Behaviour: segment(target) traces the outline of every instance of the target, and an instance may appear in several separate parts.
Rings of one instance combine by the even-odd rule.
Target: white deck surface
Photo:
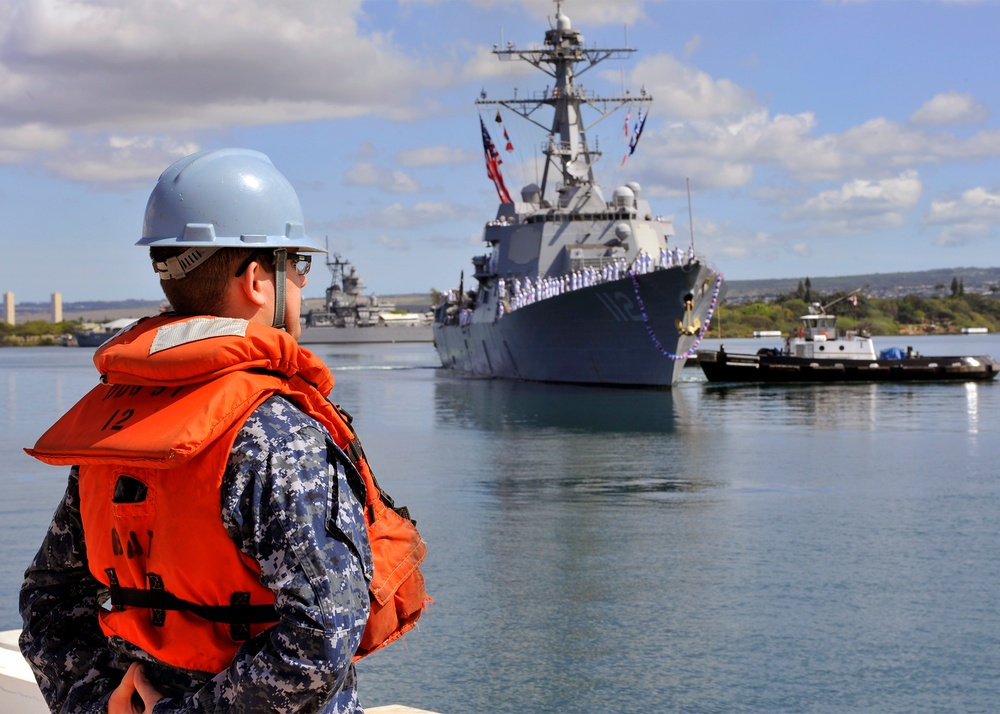
[[[0,635],[0,714],[46,714],[48,710],[37,687],[32,673],[20,653],[17,644],[19,631],[2,631]],[[377,707],[366,708],[367,714],[435,714],[427,711],[399,705],[389,705]]]

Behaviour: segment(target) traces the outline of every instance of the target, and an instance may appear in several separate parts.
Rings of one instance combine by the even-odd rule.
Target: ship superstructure
[[[358,270],[338,254],[327,259],[327,266],[331,273],[331,283],[326,289],[323,305],[302,312],[302,332],[298,342],[306,344],[389,342],[427,342],[432,340],[429,314],[398,310],[394,302],[365,292],[365,283]]]
[[[327,266],[332,275],[331,285],[327,287],[324,308],[320,310],[311,311],[305,315],[305,325],[309,327],[378,327],[380,314],[392,312],[395,308],[394,303],[380,299],[374,294],[366,295],[364,280],[353,266],[339,255],[335,255],[327,261]]]
[[[594,176],[594,163],[601,157],[598,146],[589,144],[582,110],[598,114],[591,126],[627,104],[645,105],[653,99],[644,90],[637,96],[597,97],[577,83],[577,78],[604,60],[628,58],[635,49],[589,47],[557,3],[557,15],[540,48],[521,50],[510,43],[493,51],[503,61],[525,61],[551,76],[553,83],[538,96],[495,100],[482,96],[476,104],[504,108],[547,131],[541,182],[524,185],[518,201],[510,197],[497,168],[494,149],[484,124],[483,135],[488,172],[496,184],[501,201],[495,216],[483,229],[487,252],[473,259],[475,286],[448,291],[435,313],[434,341],[443,366],[477,375],[528,380],[628,386],[670,387],[702,338],[722,289],[722,276],[689,246],[676,245],[672,223],[655,215],[636,181],[619,186],[606,198]],[[537,117],[551,109],[552,125],[542,125]],[[630,148],[634,150],[643,126],[638,123]]]

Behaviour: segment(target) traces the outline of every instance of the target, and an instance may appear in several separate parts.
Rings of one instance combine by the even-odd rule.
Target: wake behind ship
[[[581,110],[585,105],[599,115],[594,123],[628,104],[643,106],[651,100],[644,90],[639,96],[596,97],[576,84],[576,76],[607,58],[624,59],[636,50],[584,47],[584,39],[557,5],[557,16],[542,48],[521,50],[510,44],[493,52],[502,60],[526,61],[555,79],[552,88],[532,98],[488,100],[484,95],[476,104],[504,108],[548,131],[541,185],[530,183],[522,189],[519,202],[512,199],[500,175],[500,156],[481,118],[487,172],[497,187],[501,205],[483,233],[489,252],[473,258],[475,286],[466,292],[463,279],[436,308],[433,329],[435,346],[444,367],[480,376],[550,382],[668,388],[677,381],[686,358],[693,355],[704,336],[723,287],[722,275],[690,246],[682,248],[669,241],[674,235],[672,223],[655,216],[636,181],[617,187],[607,201],[594,177],[593,167],[601,152],[588,144]],[[544,107],[554,111],[551,128],[539,124],[534,113]],[[637,119],[628,151],[635,152],[645,121]]]

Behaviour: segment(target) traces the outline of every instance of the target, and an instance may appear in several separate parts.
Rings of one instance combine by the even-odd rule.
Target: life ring
[[[821,332],[820,335],[821,336],[825,339],[829,337],[828,336],[827,332],[823,331],[825,332]]]
[[[799,338],[802,338],[804,335],[804,329],[805,328],[801,327],[799,329]]]

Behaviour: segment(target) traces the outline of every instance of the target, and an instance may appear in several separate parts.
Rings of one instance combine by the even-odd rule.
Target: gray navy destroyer
[[[435,310],[433,329],[435,346],[444,367],[479,376],[533,381],[658,388],[671,388],[703,338],[723,288],[722,275],[691,246],[682,248],[669,241],[674,233],[671,223],[656,216],[635,181],[615,188],[608,201],[594,177],[593,166],[602,152],[588,143],[582,108],[598,112],[592,126],[620,108],[636,102],[641,107],[652,99],[646,92],[605,98],[590,95],[575,79],[605,59],[625,59],[636,50],[589,48],[557,4],[556,17],[542,47],[522,50],[510,43],[493,51],[501,61],[525,61],[554,78],[552,88],[532,97],[492,100],[484,95],[475,103],[507,109],[549,133],[542,148],[545,160],[540,185],[532,183],[522,189],[519,202],[510,198],[497,167],[499,157],[481,117],[488,176],[494,180],[501,201],[495,217],[484,228],[487,253],[473,258],[475,285],[466,290],[463,276],[458,289],[449,291]],[[536,120],[536,111],[555,111],[550,127]],[[638,122],[630,144],[633,152],[643,126]]]

